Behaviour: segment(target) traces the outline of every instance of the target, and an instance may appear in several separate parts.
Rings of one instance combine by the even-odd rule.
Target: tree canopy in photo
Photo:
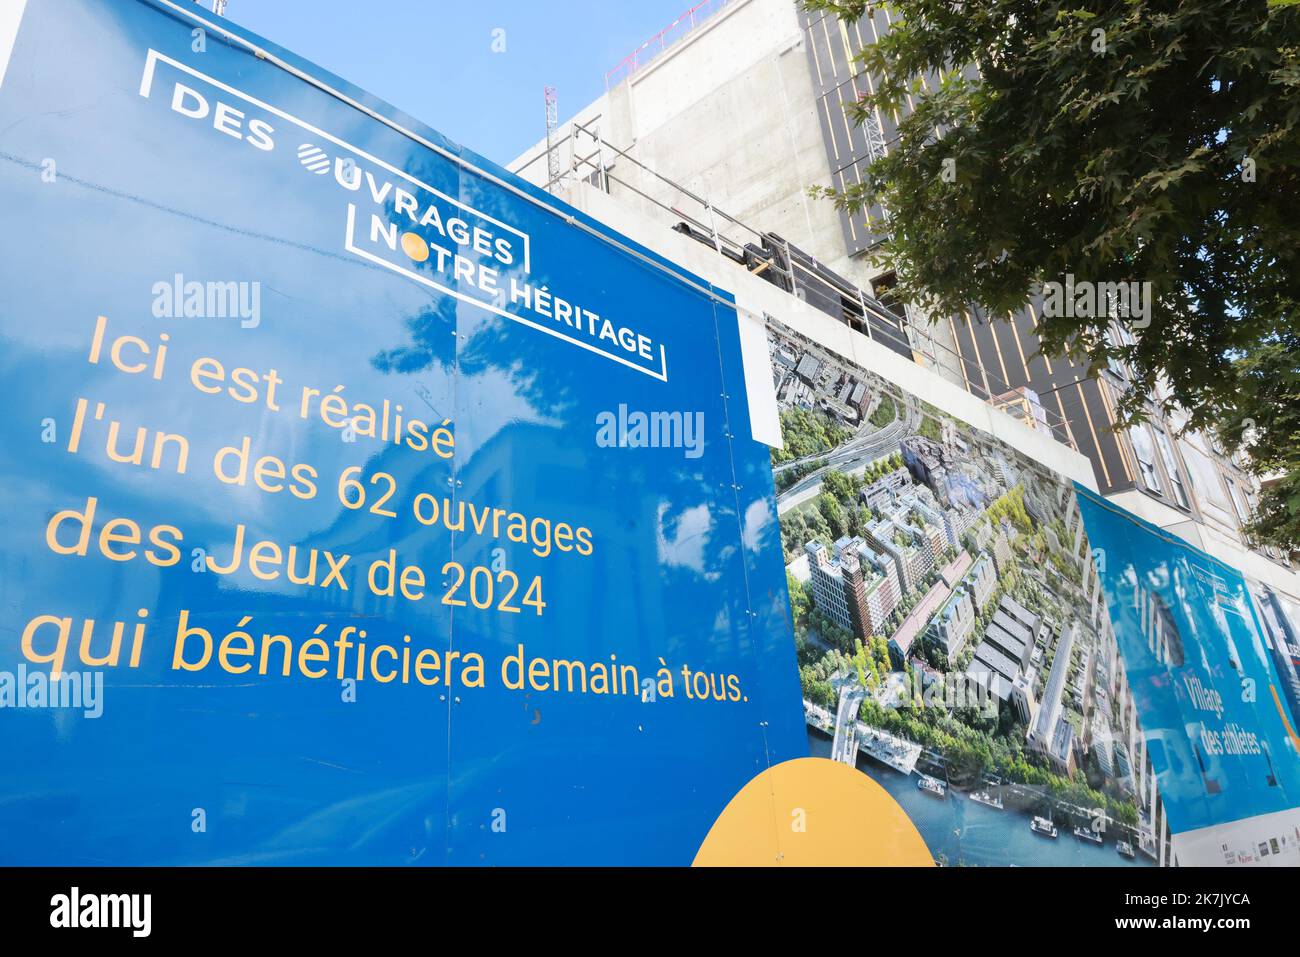
[[[878,205],[887,211],[889,235],[880,253],[898,274],[899,294],[939,317],[959,316],[975,304],[998,316],[1012,312],[1067,275],[1094,283],[1150,283],[1149,315],[1121,319],[1132,335],[1111,337],[1107,312],[1043,315],[1038,330],[1047,356],[1070,355],[1098,371],[1118,360],[1129,380],[1118,411],[1130,423],[1146,415],[1158,381],[1168,386],[1164,411],[1183,410],[1189,429],[1216,431],[1228,451],[1245,450],[1256,475],[1269,476],[1251,534],[1286,548],[1300,548],[1300,118],[1300,5],[1259,0],[1077,0],[898,0],[889,4],[891,30],[857,55],[873,89],[849,110],[856,123],[879,112],[898,119],[897,137],[860,185],[818,190],[852,212]],[[805,7],[855,21],[872,10],[866,0],[804,0]]]

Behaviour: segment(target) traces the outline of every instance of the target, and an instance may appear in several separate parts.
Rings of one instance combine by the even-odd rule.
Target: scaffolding
[[[987,394],[980,398],[994,408],[1003,408],[1016,388],[990,369],[935,340],[928,330],[929,322],[910,304],[889,305],[818,262],[816,258],[777,234],[761,231],[718,208],[707,198],[665,176],[602,137],[596,125],[599,115],[583,121],[573,120],[564,138],[555,141],[548,133],[546,153],[548,160],[546,190],[550,193],[565,175],[583,179],[607,194],[616,186],[671,214],[678,222],[671,228],[713,248],[719,254],[898,354],[925,367],[941,366],[940,357],[960,371],[964,382],[983,382]],[[1060,443],[1078,451],[1069,422],[1057,413],[1040,406],[1020,420],[1032,428],[1046,427]],[[649,193],[644,178],[665,187],[672,197],[667,201]],[[619,164],[631,166],[643,176],[641,186],[631,181],[637,174],[618,175]],[[561,170],[558,158],[559,148],[567,144],[570,157],[567,169]],[[541,158],[540,153],[512,171],[520,175]]]
[[[546,133],[546,150],[548,169],[548,182],[547,187],[548,193],[553,190],[560,177],[560,164],[557,145],[554,140],[558,124],[558,109],[557,92],[555,88],[550,86],[544,86]]]

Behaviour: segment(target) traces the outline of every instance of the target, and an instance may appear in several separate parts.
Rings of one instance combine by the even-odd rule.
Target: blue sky
[[[695,2],[689,0],[482,0],[227,0],[227,18],[345,78],[496,162],[504,164],[545,135],[544,85],[556,86],[561,121],[604,92],[605,73]],[[505,53],[493,52],[494,29],[504,29]]]

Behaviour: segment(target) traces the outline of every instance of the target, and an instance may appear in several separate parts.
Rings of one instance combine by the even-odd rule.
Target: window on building
[[[1225,476],[1225,481],[1233,507],[1239,521],[1243,526],[1249,522],[1251,513],[1246,497],[1237,483],[1233,478]]]
[[[1153,429],[1165,467],[1166,472],[1176,500],[1180,507],[1190,510],[1190,502],[1178,462],[1171,444],[1165,432],[1158,428]]]
[[[1132,337],[1120,325],[1112,323],[1106,332],[1112,346],[1122,348],[1133,344]],[[1129,378],[1127,368],[1118,358],[1111,356],[1108,360],[1108,369],[1110,373],[1122,382],[1126,382]]]
[[[1148,426],[1144,424],[1129,428],[1129,435],[1138,464],[1142,483],[1147,490],[1163,495],[1164,491],[1159,475],[1159,468],[1156,462],[1157,453]]]
[[[1184,461],[1187,465],[1192,486],[1197,494],[1202,506],[1208,506],[1222,513],[1226,520],[1233,517],[1233,508],[1220,481],[1220,473],[1218,467],[1212,458],[1191,442],[1184,442],[1181,449]],[[1203,440],[1203,436],[1197,436],[1197,440]]]

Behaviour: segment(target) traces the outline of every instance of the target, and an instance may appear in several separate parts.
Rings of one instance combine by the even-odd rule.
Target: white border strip
[[[1004,441],[1034,461],[1095,491],[1097,487],[1090,460],[1045,432],[1031,428],[987,404],[935,372],[921,366],[857,331],[718,254],[711,245],[698,243],[582,181],[566,194],[565,199],[594,219],[707,281],[735,291],[735,302],[725,305],[762,323],[768,315],[823,347],[925,400],[947,414]]]
[[[766,323],[748,312],[738,310],[741,355],[750,420],[751,434],[754,439],[771,447],[780,449],[784,447],[779,414],[779,407],[770,356]]]
[[[26,8],[27,0],[3,0],[0,4],[0,87],[2,87],[9,63],[11,59],[20,23]]]

